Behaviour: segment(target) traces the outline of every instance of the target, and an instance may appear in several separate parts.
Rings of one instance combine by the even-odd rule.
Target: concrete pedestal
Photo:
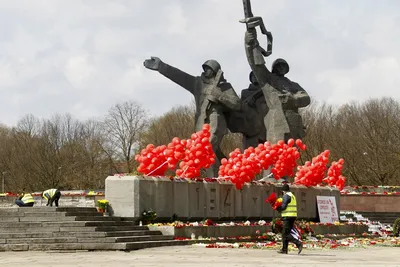
[[[143,211],[152,210],[156,211],[159,219],[170,219],[175,213],[180,220],[201,220],[207,218],[218,220],[270,219],[279,216],[277,212],[273,211],[269,203],[265,203],[265,199],[273,192],[281,195],[280,185],[257,182],[245,185],[242,190],[237,190],[234,185],[228,182],[198,182],[187,180],[172,181],[168,178],[161,178],[130,176],[109,176],[106,180],[105,199],[109,200],[114,216],[140,218]],[[318,219],[318,212],[316,202],[316,195],[335,196],[339,215],[340,207],[340,192],[336,189],[325,187],[314,187],[310,188],[292,185],[291,190],[296,196],[298,204],[298,219]]]

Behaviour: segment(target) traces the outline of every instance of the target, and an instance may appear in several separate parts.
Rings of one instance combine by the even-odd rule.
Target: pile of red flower
[[[282,198],[277,198],[277,196],[275,192],[272,192],[270,196],[265,200],[266,203],[270,203],[270,204],[272,208],[272,209],[277,210],[277,208],[281,206],[282,204],[282,200],[283,202]]]
[[[300,154],[299,150],[306,150],[306,145],[300,140],[289,139],[287,143],[281,140],[276,144],[270,144],[268,141],[255,147],[246,148],[242,154],[239,148],[230,153],[228,159],[222,159],[218,174],[220,179],[226,179],[234,183],[237,189],[242,189],[244,184],[253,181],[258,174],[264,170],[271,169],[272,176],[277,180],[286,177],[291,177],[295,176],[295,184],[300,185],[311,186],[322,185],[323,182],[331,186],[335,186],[342,190],[347,179],[341,175],[344,162],[343,158],[337,162],[333,161],[328,171],[327,168],[329,161],[330,150],[326,150],[310,161],[305,162],[304,166],[297,166],[296,162],[300,158]],[[152,144],[147,145],[135,158],[140,164],[136,171],[149,176],[163,176],[169,170],[175,171],[176,176],[192,179],[200,176],[200,170],[208,168],[215,163],[215,157],[210,140],[210,125],[205,124],[201,131],[193,134],[190,139],[185,140],[181,140],[177,137],[173,138],[170,144],[156,147]],[[293,173],[297,167],[297,174]]]
[[[176,170],[176,175],[180,177],[193,178],[200,176],[200,169],[205,168],[209,168],[215,161],[215,155],[209,140],[210,134],[210,125],[205,124],[200,132],[192,134],[191,139],[181,140],[177,137],[173,138],[170,144],[155,147],[153,144],[148,144],[146,148],[142,150],[140,154],[135,156],[135,160],[140,163],[137,171],[149,176],[164,176],[167,170],[175,170],[179,161],[179,169]]]
[[[251,182],[262,170],[266,170],[272,167],[271,171],[276,181],[285,176],[293,176],[295,167],[297,166],[296,162],[300,156],[299,148],[305,151],[306,147],[300,139],[294,141],[294,139],[290,139],[286,145],[284,141],[280,141],[276,144],[271,144],[267,142],[263,144],[259,144],[256,148],[250,147],[245,150],[242,154],[238,148],[229,154],[229,159],[222,159],[219,171],[219,178],[227,178],[233,182],[239,190],[243,187],[244,183]],[[296,144],[297,147],[293,146]]]
[[[311,186],[322,185],[323,182],[331,186],[336,186],[339,190],[343,190],[346,180],[346,179],[342,174],[342,170],[344,162],[344,159],[341,159],[337,162],[333,161],[328,171],[327,170],[327,166],[329,162],[330,150],[326,150],[316,157],[313,158],[311,162],[307,161],[303,166],[298,166],[297,168],[298,170],[295,177],[295,184],[300,185]]]

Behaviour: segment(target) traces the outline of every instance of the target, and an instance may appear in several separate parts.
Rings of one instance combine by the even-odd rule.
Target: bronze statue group
[[[223,136],[230,132],[243,134],[243,149],[256,146],[267,141],[274,144],[281,140],[287,142],[290,138],[301,139],[305,136],[305,129],[299,109],[308,106],[310,102],[310,98],[306,91],[297,83],[290,80],[286,75],[289,71],[289,64],[283,59],[279,58],[274,61],[270,70],[266,65],[265,58],[272,53],[272,34],[266,30],[262,18],[253,16],[249,0],[243,0],[245,19],[240,21],[246,24],[246,30],[244,38],[246,58],[251,69],[249,76],[250,84],[247,89],[242,90],[240,98],[225,77],[220,64],[215,60],[207,60],[202,66],[203,72],[198,76],[193,76],[164,62],[156,56],[144,61],[144,67],[158,72],[190,92],[194,96],[196,105],[195,122],[195,131],[199,131],[204,124],[209,124],[211,135],[210,139],[216,158],[216,163],[207,170],[207,177],[217,177],[221,159],[226,157],[221,151],[220,146]],[[281,211],[284,222],[284,227],[282,235],[283,241],[283,247],[280,253],[287,254],[289,241],[294,242],[301,253],[302,245],[298,239],[294,238],[293,226],[297,213],[297,205],[295,197],[290,191],[288,185],[284,184],[284,204]],[[256,27],[260,27],[262,33],[267,35],[268,47],[265,51],[258,43]]]
[[[242,90],[240,98],[225,77],[220,64],[215,60],[208,60],[202,65],[203,71],[199,76],[194,76],[185,72],[166,63],[157,57],[153,57],[144,61],[144,67],[158,72],[187,90],[194,96],[196,105],[195,124],[195,131],[199,131],[205,123],[210,124],[211,138],[210,140],[217,158],[215,164],[207,170],[207,177],[217,177],[221,159],[226,157],[220,149],[221,141],[226,133],[241,133],[243,137],[243,149],[250,147],[255,147],[259,144],[268,141],[272,144],[276,143],[280,140],[301,139],[305,136],[305,129],[299,109],[308,106],[310,102],[310,98],[306,91],[297,83],[284,76],[289,72],[289,64],[283,59],[279,58],[274,61],[270,71],[266,66],[264,56],[269,55],[272,51],[267,52],[260,47],[257,37],[256,27],[260,25],[263,33],[265,30],[262,21],[259,17],[253,17],[250,10],[249,0],[243,0],[245,5],[245,12],[247,29],[245,35],[245,51],[251,70],[249,77],[251,83],[247,89]],[[267,31],[267,36],[273,37]]]

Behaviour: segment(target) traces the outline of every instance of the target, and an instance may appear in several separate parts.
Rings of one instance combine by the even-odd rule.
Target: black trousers
[[[289,243],[290,242],[294,243],[298,248],[302,242],[294,238],[291,234],[291,229],[293,228],[296,218],[297,217],[282,217],[283,221],[282,238],[283,245],[282,247],[282,251],[288,251],[288,247]]]
[[[53,202],[54,202],[56,207],[60,206],[59,205],[59,200],[61,196],[61,192],[58,190],[57,190],[54,195],[50,200],[50,206],[53,206]]]

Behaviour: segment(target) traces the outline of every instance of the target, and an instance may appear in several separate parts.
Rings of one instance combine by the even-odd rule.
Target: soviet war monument
[[[227,157],[221,152],[220,145],[222,138],[229,132],[243,134],[243,145],[244,149],[262,144],[268,140],[272,145],[283,139],[286,143],[290,139],[302,139],[305,135],[305,129],[298,109],[308,106],[310,102],[310,98],[305,90],[297,83],[291,81],[285,76],[289,71],[289,64],[283,59],[276,59],[272,65],[271,71],[267,68],[264,58],[272,54],[272,34],[266,30],[261,17],[254,17],[251,10],[250,1],[244,1],[245,19],[240,22],[246,23],[247,29],[245,36],[245,51],[251,70],[249,77],[251,83],[248,88],[243,90],[240,99],[232,86],[226,79],[219,63],[215,60],[208,60],[202,65],[203,71],[200,76],[193,76],[162,61],[157,57],[152,57],[144,61],[144,67],[158,72],[188,91],[194,96],[196,105],[195,126],[194,130],[199,132],[204,124],[209,124],[211,133],[210,142],[216,157],[216,163],[207,170],[207,177],[217,177],[221,159]],[[267,51],[261,47],[257,38],[256,29],[258,25],[267,37],[268,43]]]

